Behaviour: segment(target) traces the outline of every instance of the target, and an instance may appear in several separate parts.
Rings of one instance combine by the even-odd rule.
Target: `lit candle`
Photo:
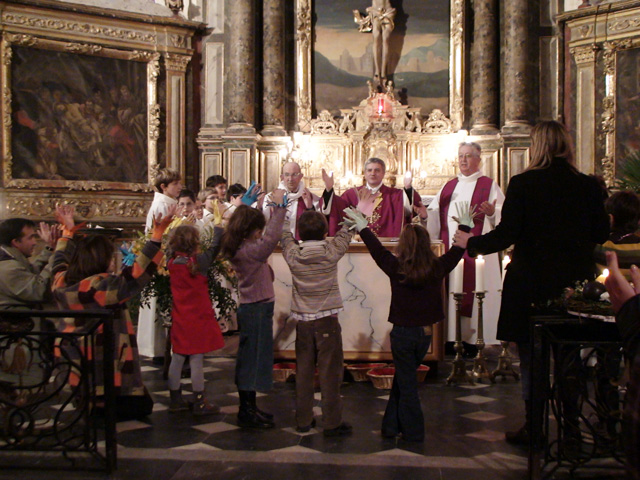
[[[601,275],[596,278],[596,282],[598,282],[604,284],[606,280],[609,275],[609,270],[605,268],[602,273]]]
[[[464,264],[464,259],[461,259],[457,265],[454,269],[452,273],[451,284],[451,291],[454,293],[462,293],[463,291]]]
[[[505,271],[507,266],[510,262],[510,258],[509,255],[505,255],[502,261],[502,265],[503,275]]]
[[[378,101],[378,114],[381,115],[384,113],[384,100],[383,98],[379,98]]]
[[[475,291],[485,291],[484,284],[484,272],[485,260],[482,255],[478,255],[475,261],[476,273],[476,282]]]

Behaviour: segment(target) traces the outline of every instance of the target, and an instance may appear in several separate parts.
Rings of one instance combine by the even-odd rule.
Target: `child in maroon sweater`
[[[376,263],[390,279],[391,297],[389,320],[393,325],[390,336],[395,372],[392,387],[382,423],[382,435],[386,437],[402,436],[403,440],[420,442],[424,441],[424,420],[419,397],[416,370],[427,354],[431,340],[431,325],[444,319],[442,292],[442,281],[462,258],[467,241],[471,234],[458,230],[453,238],[452,248],[440,258],[431,251],[429,234],[422,226],[415,224],[406,224],[400,235],[395,255],[385,248],[367,226],[367,219],[358,210],[346,209],[345,223],[358,231]]]

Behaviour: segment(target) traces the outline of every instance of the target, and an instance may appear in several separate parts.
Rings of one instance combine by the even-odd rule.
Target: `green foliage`
[[[640,151],[635,151],[623,159],[617,172],[618,179],[615,185],[622,190],[631,190],[637,193],[640,193]]]

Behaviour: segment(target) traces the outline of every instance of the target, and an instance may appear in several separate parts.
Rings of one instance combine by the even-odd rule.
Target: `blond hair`
[[[556,121],[542,121],[535,125],[531,132],[531,138],[530,163],[526,170],[536,170],[548,168],[553,163],[555,158],[562,158],[575,170],[575,163],[572,140],[564,125]]]
[[[164,193],[161,186],[163,184],[166,186],[175,181],[181,181],[181,176],[179,172],[175,170],[169,168],[160,170],[154,180],[154,186],[159,193]]]

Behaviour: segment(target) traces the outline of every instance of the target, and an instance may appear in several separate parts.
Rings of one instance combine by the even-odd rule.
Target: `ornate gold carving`
[[[604,133],[611,133],[615,131],[615,100],[613,96],[608,96],[603,99],[603,112],[601,116],[602,120],[602,128]]]
[[[334,134],[338,133],[339,127],[338,122],[334,120],[332,114],[327,110],[323,110],[319,115],[319,119],[311,120],[311,134]]]
[[[573,56],[575,60],[576,64],[581,65],[581,64],[592,63],[596,60],[596,53],[599,48],[595,45],[584,46],[574,47],[570,48],[570,52]]]
[[[91,54],[95,54],[101,52],[103,47],[99,45],[86,44],[70,43],[65,45],[65,50],[72,53]]]
[[[187,66],[191,59],[190,56],[165,53],[164,56],[165,64],[168,71],[186,72]]]
[[[117,217],[118,218],[132,218],[136,219],[145,217],[149,206],[149,202],[142,200],[106,200],[102,197],[88,200],[66,200],[52,197],[48,198],[16,197],[10,196],[7,203],[7,208],[9,216],[48,217],[54,214],[56,205],[63,202],[75,206],[76,213],[80,218],[85,219]]]
[[[160,135],[160,113],[161,109],[159,104],[155,103],[155,104],[149,106],[148,124],[149,132],[149,138],[153,140],[157,141]]]
[[[148,81],[155,83],[159,74],[160,70],[160,66],[159,62],[160,54],[155,52],[150,58],[148,65]]]
[[[640,25],[640,17],[634,17],[636,18],[617,20],[612,22],[608,24],[608,32],[614,33],[621,32],[627,30],[633,29],[633,30],[637,29]]]
[[[449,114],[451,119],[453,131],[461,128],[464,118],[464,84],[463,80],[464,70],[464,46],[465,0],[451,0],[450,40],[449,93]]]
[[[586,25],[582,25],[579,29],[579,33],[581,38],[585,38],[592,35],[593,30],[593,26],[592,24],[588,24]]]
[[[311,76],[312,24],[312,13],[311,0],[297,0],[296,47],[297,64],[296,69],[296,86],[297,120],[298,128],[302,131],[308,131],[310,127],[312,102],[311,97],[312,80]]]
[[[605,75],[615,74],[616,67],[615,66],[615,56],[617,51],[629,48],[633,46],[631,39],[622,39],[624,40],[613,41],[604,43],[604,49],[603,56],[605,71]]]
[[[186,36],[176,34],[172,34],[168,36],[172,45],[172,46],[180,48],[187,48],[188,43],[187,38]]]
[[[615,160],[613,156],[605,156],[601,161],[604,179],[607,186],[611,187],[615,186]]]
[[[24,34],[14,34],[8,33],[6,36],[7,40],[14,43],[25,46],[32,46],[38,43],[38,39],[32,35]]]
[[[159,53],[155,52],[134,50],[129,53],[129,60],[135,60],[149,62],[155,58],[159,58]]]
[[[452,133],[452,121],[446,117],[442,111],[438,109],[434,109],[429,115],[427,120],[424,125],[423,130],[424,133]]]
[[[94,36],[95,37],[114,38],[126,41],[133,41],[151,44],[155,44],[157,39],[155,34],[141,32],[130,29],[106,27],[100,25],[83,22],[70,21],[54,18],[44,18],[31,15],[21,14],[16,14],[9,12],[5,12],[2,16],[2,23],[7,24],[25,26],[49,30],[53,30],[71,32]]]
[[[300,45],[305,48],[311,48],[311,37],[312,19],[311,4],[309,0],[298,0],[298,6],[297,19],[298,23],[297,28],[297,40]]]

